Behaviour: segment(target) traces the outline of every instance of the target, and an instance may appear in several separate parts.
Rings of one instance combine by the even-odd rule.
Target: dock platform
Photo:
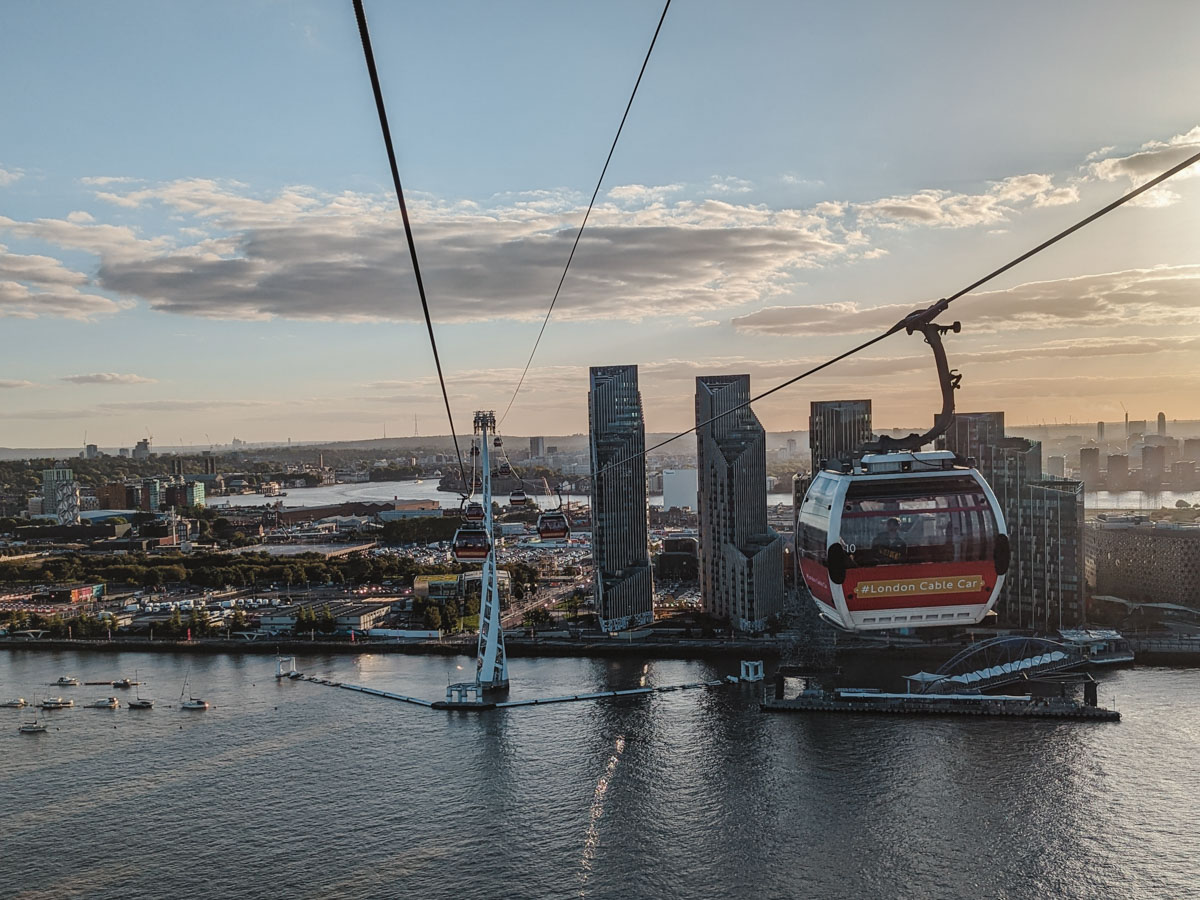
[[[850,690],[808,691],[791,698],[765,697],[760,704],[761,710],[772,712],[819,712],[865,714],[916,715],[946,715],[1070,719],[1098,721],[1119,721],[1121,716],[1117,710],[1091,705],[1067,698],[1034,698],[1024,695],[943,694],[937,695],[890,693]]]

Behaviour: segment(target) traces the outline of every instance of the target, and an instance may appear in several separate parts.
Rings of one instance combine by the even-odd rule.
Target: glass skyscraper
[[[602,629],[610,632],[653,622],[653,582],[648,550],[648,523],[644,419],[636,366],[603,366],[590,368],[589,417],[591,469],[592,546],[594,563],[594,602]]]
[[[729,619],[731,626],[744,631],[763,630],[769,617],[782,612],[784,603],[782,538],[767,525],[765,430],[749,406],[722,414],[750,400],[749,375],[697,377],[696,400],[700,550],[700,581],[703,609],[711,615]]]

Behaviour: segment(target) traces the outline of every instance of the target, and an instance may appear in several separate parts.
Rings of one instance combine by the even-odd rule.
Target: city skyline
[[[1015,5],[1002,25],[984,9],[868,4],[851,11],[762,2],[748,11],[701,3],[671,10],[540,352],[504,430],[517,434],[586,432],[588,366],[638,363],[648,432],[679,431],[691,424],[693,379],[700,373],[746,372],[763,387],[778,383],[977,277],[1200,148],[1200,127],[1187,92],[1160,89],[1200,74],[1191,47],[1200,28],[1200,9],[1176,8],[1172,30],[1119,15],[1116,4]],[[0,102],[10,133],[0,153],[0,310],[12,349],[0,365],[0,446],[126,445],[151,430],[160,444],[360,439],[383,433],[447,433],[351,15],[340,6],[212,3],[200,14],[179,4],[144,4],[58,16],[47,5],[16,8],[0,41],[11,90]],[[459,433],[468,431],[471,408],[504,408],[534,339],[658,14],[629,1],[586,10],[527,3],[510,15],[476,3],[449,10],[367,5]],[[952,365],[964,372],[960,408],[1004,408],[1012,421],[1121,419],[1121,404],[1148,419],[1163,408],[1180,418],[1200,417],[1200,262],[1195,245],[1198,181],[1187,172],[954,306],[965,330],[946,342]],[[801,430],[811,400],[871,395],[878,428],[926,422],[938,403],[931,362],[920,343],[902,336],[755,406],[768,431]],[[1014,42],[1022,44],[1023,79],[1005,79]],[[582,66],[588,77],[568,83],[545,75]],[[971,50],[945,44],[954,32],[974,35]]]

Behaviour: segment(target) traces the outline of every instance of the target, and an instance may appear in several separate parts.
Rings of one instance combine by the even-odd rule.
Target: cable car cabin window
[[[828,542],[828,526],[830,515],[830,510],[837,488],[835,479],[818,475],[810,486],[802,503],[798,546],[801,553],[805,558],[816,560],[824,564]]]
[[[874,484],[863,482],[851,484],[842,514],[841,539],[850,556],[850,565],[859,567],[937,562],[992,560],[996,528],[994,513],[978,483],[969,478],[914,480]]]

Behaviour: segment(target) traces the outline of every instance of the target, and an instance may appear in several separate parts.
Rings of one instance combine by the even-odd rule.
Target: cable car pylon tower
[[[474,418],[475,442],[471,449],[472,460],[479,460],[479,475],[473,474],[464,491],[464,523],[455,534],[451,550],[458,561],[482,563],[477,655],[474,681],[447,685],[446,701],[433,703],[434,708],[459,709],[488,709],[495,705],[484,697],[489,692],[508,689],[509,683],[498,582],[497,547],[493,526],[491,448],[503,446],[497,432],[494,411],[476,411]],[[481,494],[480,501],[471,500],[476,490]]]
[[[479,437],[481,456],[482,504],[484,508],[484,527],[489,540],[490,550],[483,564],[477,648],[476,680],[481,692],[508,688],[509,683],[508,670],[503,637],[502,616],[498,585],[497,544],[494,534],[490,452],[493,441],[499,446],[500,438],[495,435],[496,422],[494,411],[475,411],[474,430]]]

